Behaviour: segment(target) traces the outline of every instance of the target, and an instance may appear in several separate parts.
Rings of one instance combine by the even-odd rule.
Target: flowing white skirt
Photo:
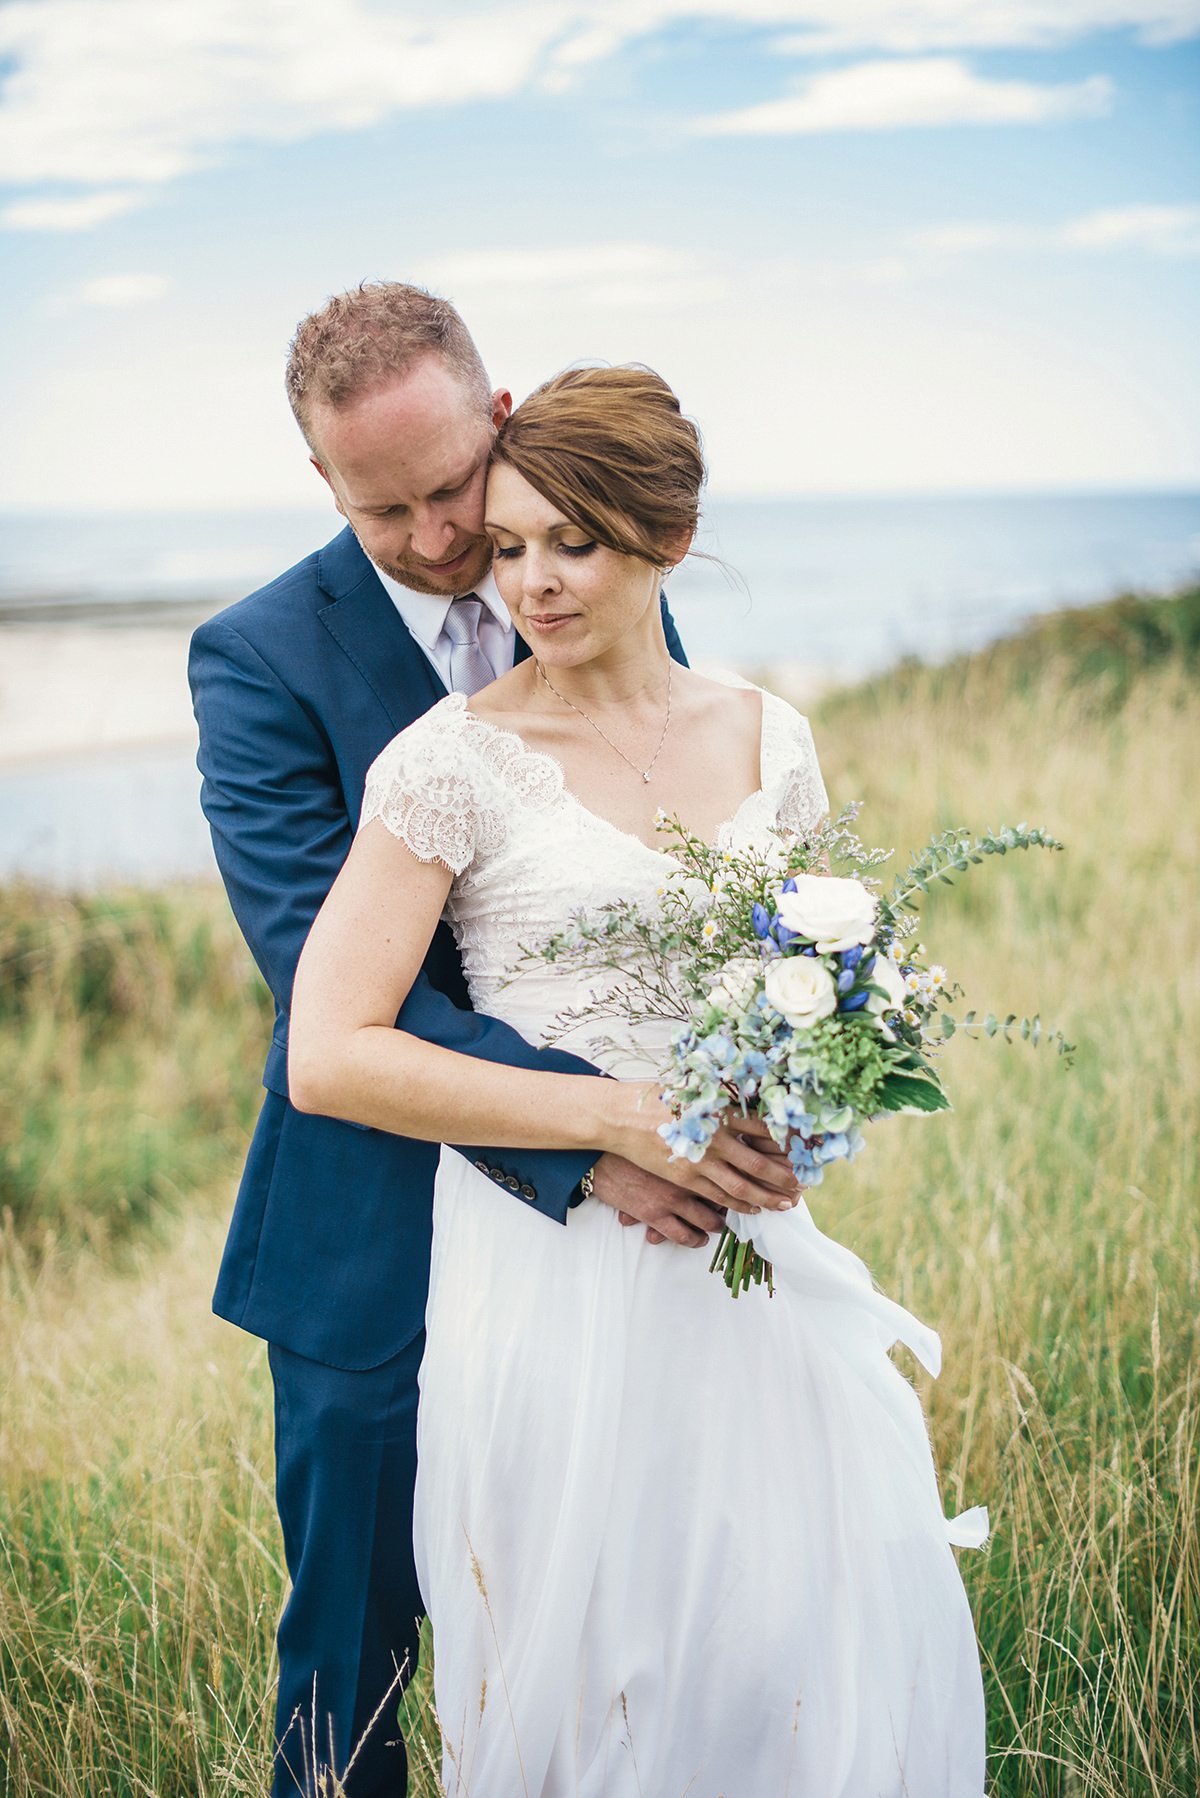
[[[453,1150],[443,1149],[436,1190],[434,1246],[421,1391],[415,1537],[418,1571],[434,1634],[436,1705],[445,1743],[444,1780],[450,1798],[903,1798],[981,1798],[984,1782],[984,1702],[972,1619],[947,1535],[920,1403],[885,1351],[900,1336],[936,1371],[937,1339],[873,1290],[861,1262],[818,1232],[805,1209],[755,1219],[754,1238],[776,1263],[776,1296],[756,1287],[734,1300],[702,1251],[646,1243],[643,1229],[623,1229],[611,1209],[589,1200],[561,1228],[512,1200]],[[949,1535],[971,1542],[974,1514]]]

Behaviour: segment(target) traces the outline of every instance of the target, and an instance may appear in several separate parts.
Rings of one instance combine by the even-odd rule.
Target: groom
[[[267,1340],[275,1394],[277,1498],[292,1589],[280,1623],[275,1792],[325,1793],[343,1775],[348,1798],[404,1798],[407,1768],[395,1716],[399,1681],[415,1667],[421,1606],[411,1546],[418,1366],[421,1359],[438,1147],[298,1111],[289,1104],[285,1074],[292,977],[308,931],[351,846],[369,766],[391,738],[451,690],[473,693],[527,654],[490,575],[491,550],[482,527],[487,458],[495,432],[511,410],[510,394],[491,390],[476,348],[454,308],[415,287],[383,282],[338,295],[298,327],[287,369],[287,393],[314,460],[348,526],[322,550],[201,627],[193,638],[189,670],[200,733],[202,801],[231,905],[277,1005],[261,1107],[213,1299],[217,1314]],[[530,1206],[561,1227],[592,1163],[595,1196],[675,1241],[697,1243],[723,1219],[704,1201],[609,1154],[498,1150],[482,1144],[465,1150],[497,1183],[496,1204]],[[397,1024],[458,1052],[518,1067],[595,1075],[596,1069],[560,1051],[536,1050],[503,1023],[473,1013],[451,933],[442,924]],[[675,660],[686,660],[664,601],[667,643]]]

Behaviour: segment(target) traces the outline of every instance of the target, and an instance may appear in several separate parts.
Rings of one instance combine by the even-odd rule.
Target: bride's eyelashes
[[[574,544],[560,543],[557,547],[561,552],[574,559],[581,559],[591,554],[597,547],[597,540],[590,540],[582,544]],[[504,546],[494,546],[493,551],[494,558],[500,560],[516,559],[524,553],[525,544]]]

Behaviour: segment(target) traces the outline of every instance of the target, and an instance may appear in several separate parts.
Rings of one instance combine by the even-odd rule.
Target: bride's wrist
[[[610,1153],[634,1160],[630,1152],[632,1145],[645,1135],[650,1125],[649,1107],[655,1105],[655,1089],[651,1083],[606,1080],[593,1083],[600,1090],[595,1093],[594,1145],[603,1153]]]

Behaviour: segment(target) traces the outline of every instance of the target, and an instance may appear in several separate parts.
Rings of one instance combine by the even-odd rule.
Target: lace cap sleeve
[[[481,851],[498,848],[504,839],[504,812],[494,777],[478,755],[467,722],[465,696],[451,694],[391,741],[368,770],[358,829],[377,819],[421,862],[440,861],[456,875],[460,875]]]
[[[764,691],[762,763],[763,788],[775,811],[777,824],[785,830],[801,833],[812,831],[828,813],[829,805],[808,720],[778,696]]]

